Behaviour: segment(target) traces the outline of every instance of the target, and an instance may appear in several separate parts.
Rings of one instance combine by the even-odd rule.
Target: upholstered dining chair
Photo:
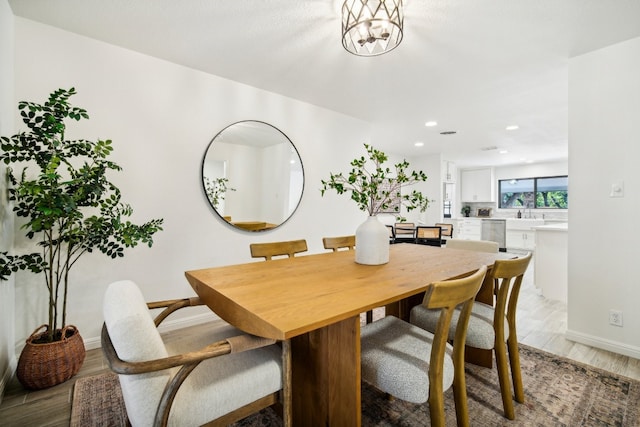
[[[524,403],[524,392],[522,383],[516,327],[516,311],[519,293],[522,281],[531,259],[531,252],[519,258],[503,260],[496,260],[487,277],[493,281],[496,298],[494,307],[477,301],[474,302],[471,317],[468,323],[466,345],[471,347],[488,350],[494,350],[505,417],[511,420],[515,418],[515,414],[509,378],[509,364],[514,388],[515,400],[520,403]],[[428,331],[435,331],[440,329],[439,312],[420,306],[416,306],[411,310],[410,317],[411,323]],[[458,312],[453,317],[449,331],[449,339],[453,339],[455,335],[455,328],[458,321]],[[507,363],[507,348],[509,361]]]
[[[394,227],[395,229],[395,242],[409,242],[413,243],[415,239],[415,223],[403,222],[395,223]]]
[[[414,403],[428,402],[432,426],[445,426],[444,398],[443,392],[453,385],[457,422],[459,426],[469,426],[464,368],[464,347],[466,332],[466,324],[470,316],[474,298],[484,279],[487,269],[483,266],[473,274],[464,278],[432,283],[426,291],[422,306],[438,313],[436,333],[432,333],[392,316],[388,316],[362,327],[361,332],[361,374],[363,379],[377,388],[397,398]],[[447,342],[447,334],[454,310],[460,304],[462,305],[453,342],[453,349]]]
[[[395,229],[393,225],[386,225],[387,228],[389,232],[389,243],[391,244],[395,243],[395,239],[396,237],[395,233]]]
[[[256,243],[250,244],[250,250],[252,258],[265,258],[266,261],[272,260],[273,257],[278,256],[287,256],[290,258],[295,256],[295,254],[305,252],[308,250],[306,240],[302,239],[298,240],[263,243]]]
[[[335,252],[341,249],[354,250],[356,242],[355,235],[348,235],[350,236],[328,237],[323,237],[323,245],[325,249],[330,249]]]
[[[438,226],[417,226],[415,233],[415,244],[422,244],[432,246],[441,246],[441,228]]]
[[[198,298],[163,301],[147,304],[136,284],[132,281],[124,280],[110,284],[105,294],[103,304],[104,323],[102,331],[102,349],[111,369],[118,374],[127,413],[132,426],[174,426],[227,425],[271,405],[281,402],[285,424],[290,424],[289,377],[283,374],[283,363],[287,368],[290,363],[279,346],[274,341],[245,334],[223,321],[213,322],[206,332],[199,334],[185,334],[173,348],[165,344],[156,328],[167,316],[181,308],[203,305]],[[151,309],[164,309],[154,320],[151,314]],[[287,391],[281,392],[284,383]]]
[[[470,250],[480,252],[496,253],[499,252],[499,245],[497,242],[485,240],[473,240],[455,239],[447,240],[445,247],[451,249],[459,249]]]
[[[435,223],[435,226],[439,226],[441,229],[441,235],[442,239],[441,242],[442,244],[446,244],[447,240],[452,239],[453,237],[453,228],[454,230],[453,224],[447,223]]]

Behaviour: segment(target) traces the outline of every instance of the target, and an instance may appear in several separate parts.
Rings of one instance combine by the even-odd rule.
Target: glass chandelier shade
[[[403,21],[402,0],[345,0],[342,7],[342,43],[344,48],[351,53],[360,56],[374,56],[383,54],[392,50],[399,45],[403,37]]]

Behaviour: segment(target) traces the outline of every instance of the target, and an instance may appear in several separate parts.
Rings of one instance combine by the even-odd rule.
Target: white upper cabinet
[[[456,176],[457,172],[456,168],[455,163],[448,161],[443,161],[442,164],[442,180],[445,182],[450,182],[452,183],[456,181]]]
[[[491,168],[484,168],[480,169],[467,169],[461,170],[460,175],[461,181],[460,186],[461,202],[495,202],[495,187],[493,169]]]
[[[453,201],[455,198],[455,183],[449,183],[445,182],[443,185],[444,192],[443,197],[445,201]]]

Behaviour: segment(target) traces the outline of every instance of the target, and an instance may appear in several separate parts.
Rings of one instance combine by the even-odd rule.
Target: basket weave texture
[[[61,340],[43,344],[35,343],[44,335],[48,333],[48,328],[45,324],[38,328],[27,338],[25,346],[20,355],[17,368],[17,378],[25,388],[36,390],[47,388],[65,382],[76,374],[82,366],[86,352],[83,341],[76,327],[68,324],[61,332]],[[46,330],[41,331],[42,327]]]

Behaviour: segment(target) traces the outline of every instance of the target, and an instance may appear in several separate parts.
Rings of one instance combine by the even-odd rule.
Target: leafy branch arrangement
[[[59,329],[65,327],[70,270],[82,255],[96,249],[112,258],[124,256],[124,249],[142,243],[152,246],[154,234],[161,229],[162,219],[154,219],[141,225],[132,224],[127,218],[133,214],[131,206],[121,202],[121,191],[107,179],[106,172],[122,170],[117,164],[107,159],[113,150],[111,140],[65,140],[66,119],[78,120],[90,118],[84,109],[71,106],[67,100],[77,92],[72,88],[53,91],[45,103],[20,102],[18,106],[22,120],[29,130],[1,139],[0,161],[8,165],[7,172],[10,181],[9,198],[14,204],[13,210],[17,216],[27,219],[22,229],[26,230],[26,237],[36,240],[41,252],[22,255],[12,255],[7,252],[0,253],[0,279],[5,279],[13,272],[27,269],[35,273],[44,273],[48,295],[48,342],[59,339]],[[18,174],[11,165],[22,168]],[[33,174],[29,168],[36,168],[37,172]]]
[[[357,203],[359,209],[367,212],[371,216],[384,212],[394,212],[400,220],[400,208],[403,204],[408,211],[418,208],[423,212],[428,206],[430,200],[420,192],[415,190],[407,194],[400,193],[402,188],[416,183],[426,181],[427,177],[422,171],[417,171],[406,172],[410,164],[405,160],[395,165],[393,170],[382,165],[388,160],[388,156],[383,152],[367,144],[363,144],[368,154],[350,162],[352,169],[346,178],[342,173],[335,174],[330,172],[330,178],[322,181],[321,195],[324,195],[329,188],[335,190],[338,194],[351,193],[351,199]],[[366,168],[369,163],[374,167],[371,169]]]
[[[204,181],[205,191],[207,196],[213,207],[217,209],[220,202],[225,199],[226,191],[235,191],[237,190],[228,186],[228,178],[219,178],[211,179],[205,176]]]

